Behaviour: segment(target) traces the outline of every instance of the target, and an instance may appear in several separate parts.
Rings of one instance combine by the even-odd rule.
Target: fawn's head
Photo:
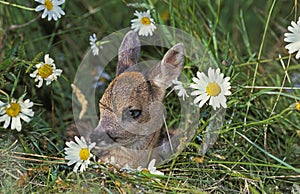
[[[184,51],[182,43],[177,44],[168,50],[161,61],[146,71],[137,71],[135,67],[138,62],[140,54],[140,42],[136,32],[130,31],[125,36],[119,50],[117,71],[115,79],[111,82],[99,102],[100,112],[100,120],[98,125],[92,132],[90,136],[91,142],[96,142],[98,146],[104,146],[116,144],[134,149],[146,149],[150,146],[154,146],[163,123],[164,110],[162,102],[164,97],[166,88],[170,86],[173,80],[180,76],[184,61]]]

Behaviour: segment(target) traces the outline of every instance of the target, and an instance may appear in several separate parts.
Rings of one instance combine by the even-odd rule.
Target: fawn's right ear
[[[172,83],[173,80],[179,77],[182,71],[183,66],[184,62],[184,47],[183,43],[179,43],[175,45],[170,49],[168,51],[164,56],[161,62],[157,64],[154,68],[150,73],[150,79],[151,79],[159,86],[165,89],[169,87]]]
[[[140,42],[137,34],[133,31],[129,31],[125,36],[123,40],[119,49],[118,58],[118,63],[116,75],[117,76],[122,73],[128,68],[133,65],[134,65],[138,62],[140,54]]]

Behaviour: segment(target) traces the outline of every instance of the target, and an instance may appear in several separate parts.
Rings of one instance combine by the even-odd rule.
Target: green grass
[[[294,74],[300,74],[299,60],[289,55],[284,47],[283,35],[292,21],[298,20],[298,1],[221,1],[184,1],[144,1],[135,7],[126,5],[135,1],[112,1],[67,1],[64,6],[66,14],[57,22],[42,20],[38,13],[0,3],[0,89],[12,96],[18,97],[25,93],[35,104],[34,109],[35,115],[30,123],[24,124],[21,132],[2,128],[3,122],[0,127],[0,193],[57,193],[61,192],[78,193],[96,193],[100,190],[109,193],[136,193],[140,191],[147,193],[163,192],[168,193],[284,193],[299,192],[300,178],[300,112],[295,109],[295,103],[300,100],[300,90],[288,90],[284,88],[300,82],[293,83],[289,81]],[[185,31],[195,37],[205,45],[212,61],[219,66],[224,74],[231,77],[232,93],[228,98],[225,120],[217,142],[212,146],[202,162],[198,163],[202,132],[201,128],[186,149],[169,162],[159,167],[160,171],[164,172],[165,176],[155,176],[145,172],[128,174],[113,170],[111,166],[100,165],[98,169],[90,168],[84,173],[74,174],[63,159],[66,136],[65,130],[73,121],[71,84],[81,61],[89,45],[89,35],[95,32],[101,38],[123,28],[129,27],[135,10],[153,9],[157,12],[153,16],[158,24],[168,25]],[[48,87],[37,89],[27,70],[31,66],[42,59],[47,52],[54,59],[58,68],[64,69],[62,76]],[[186,64],[184,73],[190,79],[199,68],[194,65]],[[13,0],[13,3],[30,7],[38,6],[34,1]],[[283,68],[278,56],[280,53],[286,67]],[[109,74],[113,77],[115,67],[111,67]],[[176,115],[170,109],[168,115],[172,115],[176,121]],[[0,93],[0,100],[5,101],[6,97]],[[204,117],[199,123],[207,124]],[[228,66],[221,64],[226,59]],[[145,59],[150,54],[144,52]]]

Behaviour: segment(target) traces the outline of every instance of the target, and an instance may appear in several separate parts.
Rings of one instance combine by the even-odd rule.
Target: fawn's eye
[[[124,110],[123,109],[122,119],[125,120],[129,120],[127,121],[134,120],[138,119],[141,115],[142,111],[139,109],[134,108],[130,106],[131,107],[129,107]]]
[[[133,109],[134,110],[129,110],[130,115],[133,119],[137,119],[141,114],[141,110]]]

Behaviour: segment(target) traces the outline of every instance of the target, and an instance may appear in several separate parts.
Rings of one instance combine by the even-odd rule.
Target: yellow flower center
[[[42,78],[46,78],[50,76],[53,72],[52,67],[48,64],[46,64],[42,66],[38,69],[38,76],[39,74]]]
[[[17,103],[10,103],[10,106],[5,108],[6,112],[6,114],[10,116],[10,117],[14,117],[18,115],[19,114],[21,110],[21,106]]]
[[[79,155],[81,160],[85,161],[89,159],[90,155],[89,149],[87,148],[82,148],[80,151]]]
[[[141,23],[144,25],[149,25],[151,23],[150,18],[146,17],[144,17],[141,19]]]
[[[98,79],[99,82],[104,83],[106,82],[106,78],[102,76]]]
[[[298,101],[295,106],[296,109],[300,111],[300,101]]]
[[[208,84],[206,88],[206,91],[209,96],[215,96],[219,95],[219,94],[221,91],[221,89],[219,85],[215,82],[212,82]]]
[[[53,4],[51,0],[45,0],[44,4],[47,9],[47,10],[51,11],[53,8]]]

